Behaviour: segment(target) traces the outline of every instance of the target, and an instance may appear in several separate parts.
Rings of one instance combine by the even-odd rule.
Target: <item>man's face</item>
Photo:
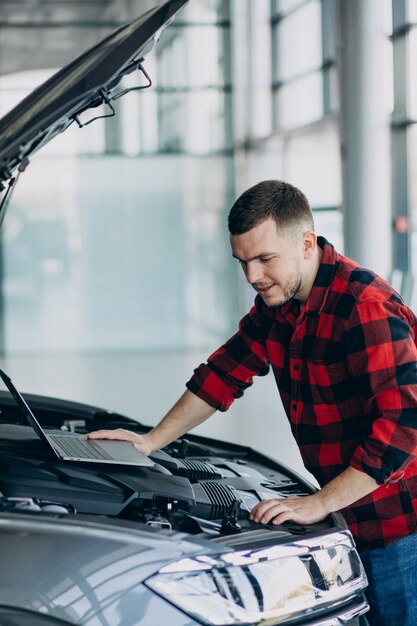
[[[278,233],[276,224],[273,218],[268,218],[244,234],[230,236],[233,256],[238,259],[248,281],[261,296],[268,307],[283,305],[295,296],[303,302],[308,297],[303,283],[304,239],[301,234],[297,241]]]

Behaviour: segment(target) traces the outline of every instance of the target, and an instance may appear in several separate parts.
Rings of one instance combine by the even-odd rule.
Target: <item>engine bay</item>
[[[315,489],[291,470],[247,447],[192,435],[188,435],[151,455],[155,464],[152,468],[88,463],[70,463],[56,459],[25,421],[9,394],[0,393],[0,510],[19,510],[67,515],[103,515],[138,523],[154,530],[174,530],[212,539],[229,537],[243,544],[247,540],[253,545],[255,533],[261,542],[267,528],[268,541],[291,536],[313,533],[336,525],[344,527],[343,521],[331,516],[319,524],[301,526],[293,523],[264,527],[249,521],[249,512],[257,502],[265,498],[281,498],[307,495]],[[148,432],[148,428],[126,417],[82,404],[25,394],[25,398],[41,423],[50,432],[71,432],[84,433],[98,429],[125,428],[141,433]]]

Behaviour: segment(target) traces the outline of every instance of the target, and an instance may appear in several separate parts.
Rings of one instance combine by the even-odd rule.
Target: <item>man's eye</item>
[[[272,257],[261,257],[260,260],[262,263],[267,263],[271,261],[272,259]]]

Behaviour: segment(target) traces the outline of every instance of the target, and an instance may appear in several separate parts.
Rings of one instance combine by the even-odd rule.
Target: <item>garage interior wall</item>
[[[18,183],[1,232],[1,317],[2,365],[21,390],[82,401],[127,414],[148,424],[155,424],[180,394],[194,367],[233,332],[254,298],[230,252],[225,221],[234,198],[251,185],[265,178],[282,178],[300,187],[311,200],[317,229],[339,249],[390,278],[413,305],[417,242],[413,227],[417,197],[416,73],[417,17],[415,3],[404,0],[210,0],[192,0],[165,32],[144,66],[154,81],[151,89],[129,94],[118,102],[116,118],[98,121],[80,130],[74,126],[38,153]],[[63,3],[53,0],[0,0],[0,111],[2,115],[39,83],[118,25],[157,4],[150,0],[73,0]],[[293,441],[271,376],[261,379],[225,414],[218,414],[198,429],[199,433],[253,446],[306,474]],[[139,85],[141,77],[130,75],[124,86]]]

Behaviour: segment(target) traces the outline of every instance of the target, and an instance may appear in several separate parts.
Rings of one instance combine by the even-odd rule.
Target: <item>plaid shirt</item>
[[[252,384],[254,375],[265,375],[272,368],[285,410],[306,467],[323,486],[350,466],[367,473],[380,484],[378,488],[342,511],[360,549],[366,549],[385,546],[417,530],[417,351],[416,342],[417,318],[387,282],[338,253],[323,237],[317,239],[323,250],[321,264],[309,296],[302,310],[295,299],[282,306],[268,308],[257,295],[253,309],[240,322],[239,331],[210,357],[207,364],[200,365],[187,385],[188,389],[217,409],[224,411]]]

